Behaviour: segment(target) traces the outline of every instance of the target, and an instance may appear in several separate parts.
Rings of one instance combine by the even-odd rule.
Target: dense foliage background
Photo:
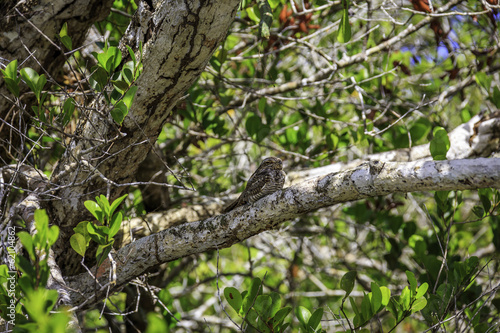
[[[411,148],[431,142],[436,126],[449,132],[477,115],[495,115],[500,105],[498,1],[432,1],[432,14],[445,5],[444,15],[429,16],[425,1],[298,1],[279,0],[243,2],[231,29],[200,78],[178,102],[136,178],[142,185],[131,186],[122,208],[124,221],[154,213],[183,214],[176,224],[191,220],[186,211],[199,205],[218,211],[243,188],[247,179],[265,156],[280,156],[289,175],[300,178],[303,171],[332,164],[368,160],[375,154],[407,148],[398,160],[411,161]],[[426,193],[416,188],[414,193],[389,195],[330,207],[302,216],[226,249],[190,256],[165,264],[135,280],[99,308],[77,313],[82,330],[166,332],[235,332],[243,319],[228,302],[223,290],[230,286],[241,292],[252,288],[253,278],[260,278],[264,294],[279,293],[282,307],[291,306],[292,312],[284,320],[291,323],[288,332],[307,331],[304,307],[311,313],[322,308],[321,328],[328,332],[345,331],[356,327],[375,332],[421,332],[425,331],[494,332],[500,328],[499,264],[500,234],[498,215],[500,196],[496,189]],[[94,74],[100,61],[91,51],[101,52],[105,45],[117,47],[137,6],[133,1],[116,0],[107,19],[94,25],[91,37],[99,40],[68,56],[65,70],[43,87],[49,93],[44,102],[46,119],[33,112],[24,150],[2,155],[4,165],[22,161],[50,175],[83,118],[92,112],[91,99],[100,94]],[[3,219],[25,192],[13,186],[2,203]],[[263,4],[270,6],[273,18],[269,38],[262,37],[261,17]],[[419,286],[428,285],[422,310],[416,310],[415,288],[407,270],[415,276]],[[388,289],[394,301],[373,305],[374,294]],[[70,95],[76,101],[74,110],[59,108]],[[213,214],[213,210],[197,214],[200,219]],[[347,12],[351,36],[345,32]],[[342,277],[351,270],[357,274],[348,276],[341,285]],[[156,186],[146,182],[167,183],[171,186]],[[145,223],[143,228],[155,230],[155,225]],[[94,196],[111,194],[103,189]],[[343,297],[351,288],[350,299]]]

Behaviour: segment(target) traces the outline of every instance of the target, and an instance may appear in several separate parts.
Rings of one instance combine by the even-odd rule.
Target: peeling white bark
[[[118,284],[111,286],[111,292],[118,290],[131,280],[157,265],[190,255],[217,248],[225,248],[264,231],[272,229],[279,224],[308,212],[339,203],[399,192],[431,191],[476,189],[487,187],[500,188],[500,159],[479,158],[464,160],[442,161],[421,161],[404,163],[388,162],[373,162],[365,163],[355,169],[329,174],[311,179],[274,193],[249,206],[243,206],[223,215],[219,215],[202,221],[183,224],[140,239],[120,249],[116,255]],[[72,302],[84,308],[88,308],[104,298],[109,282],[109,262],[107,261],[99,269],[98,280],[102,287],[97,296],[93,292],[95,283],[94,279],[86,273],[71,277],[67,281],[70,287],[77,291],[71,292]]]

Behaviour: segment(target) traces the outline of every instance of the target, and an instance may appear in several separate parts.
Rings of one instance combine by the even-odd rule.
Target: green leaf
[[[123,92],[127,91],[127,90],[129,87],[129,83],[126,82],[126,81],[120,79],[118,80],[111,80],[111,82],[117,91],[121,93],[119,94],[123,94]]]
[[[356,304],[353,298],[351,297],[349,297],[349,299],[351,306],[353,310],[357,316],[360,316],[360,313]]]
[[[253,307],[264,322],[267,322],[270,317],[271,319],[270,311],[272,304],[272,300],[270,296],[266,295],[259,295],[257,297]]]
[[[122,124],[124,119],[127,115],[128,113],[128,109],[124,102],[123,101],[119,101],[111,111],[111,115],[114,121],[118,123],[120,125]]]
[[[12,61],[6,66],[5,70],[0,69],[0,70],[3,74],[3,77],[8,89],[15,97],[19,97],[19,83],[21,79],[17,76],[17,69],[18,63],[17,59]]]
[[[90,83],[92,88],[100,92],[101,91],[103,90],[107,83],[109,78],[108,74],[105,69],[99,66],[95,66],[91,68],[91,70],[92,74],[90,78]]]
[[[491,189],[487,188],[483,189],[479,189],[478,192],[479,197],[482,204],[485,212],[489,212],[491,208],[491,200],[490,202]]]
[[[111,204],[109,209],[109,213],[108,213],[110,216],[113,215],[117,207],[122,203],[125,198],[127,198],[128,194],[125,194],[120,197],[114,200],[112,204]]]
[[[381,287],[380,288],[381,294],[382,296],[381,305],[385,307],[386,306],[388,305],[390,301],[391,293],[389,289],[387,287],[383,286]]]
[[[123,101],[127,107],[128,110],[130,110],[134,98],[137,90],[139,88],[136,86],[131,86],[127,92],[125,94],[123,98]]]
[[[274,316],[272,320],[272,324],[273,328],[275,328],[282,322],[283,322],[286,317],[292,310],[292,308],[288,306],[279,310]]]
[[[100,266],[105,260],[111,251],[113,242],[111,242],[105,245],[99,245],[96,254],[97,262],[97,266]]]
[[[35,246],[44,247],[47,241],[48,226],[49,222],[48,216],[44,209],[37,209],[34,214],[35,224],[37,232],[34,236],[34,240],[39,240],[37,245],[37,242],[35,242]]]
[[[407,279],[409,283],[410,287],[411,294],[413,297],[416,293],[418,284],[414,274],[410,271],[407,270],[405,273],[406,273]]]
[[[474,206],[472,209],[472,211],[476,216],[480,218],[484,217],[485,213],[484,208],[480,206]]]
[[[410,310],[409,309],[411,298],[411,296],[410,291],[408,287],[405,287],[402,292],[399,299],[399,304],[400,304],[402,309],[406,311],[406,310]]]
[[[412,305],[411,312],[414,313],[423,309],[424,309],[427,304],[427,302],[426,298],[422,297],[423,298],[418,298]]]
[[[33,239],[31,235],[25,231],[17,232],[17,236],[21,243],[28,253],[29,256],[32,261],[35,261],[36,257],[35,256],[35,247],[33,243]]]
[[[310,318],[311,318],[311,315],[310,311],[306,308],[302,306],[299,306],[296,310],[296,316],[303,328],[307,330],[308,323]]]
[[[12,61],[6,66],[5,70],[0,69],[0,70],[3,74],[4,78],[9,78],[14,80],[18,79],[17,80],[18,83],[20,79],[18,78],[17,73],[18,60],[16,59]]]
[[[279,310],[281,306],[281,297],[278,293],[274,292],[272,292],[271,291],[270,296],[272,300],[272,305],[269,311],[270,311],[270,317],[273,317]]]
[[[260,14],[258,10],[257,11],[257,6],[253,6],[246,9],[246,12],[249,18],[256,23],[259,23],[260,21],[259,14]]]
[[[433,131],[433,138],[430,143],[430,151],[432,156],[434,160],[446,160],[446,154],[450,147],[450,142],[447,133],[444,128],[440,127],[436,127]]]
[[[427,282],[425,282],[419,287],[415,296],[416,299],[418,299],[422,297],[427,291],[429,286]]]
[[[379,286],[374,282],[371,282],[371,290],[372,288],[370,303],[371,303],[372,311],[373,313],[377,313],[380,309],[382,304],[382,293]]]
[[[348,13],[349,5],[349,0],[342,0],[342,7],[343,5],[341,21],[339,27],[337,38],[340,43],[344,43],[348,42],[351,38],[351,29],[349,21],[349,11]]]
[[[330,150],[334,150],[336,149],[339,142],[339,137],[332,133],[326,136],[326,141],[327,145]]]
[[[109,59],[106,63],[106,68],[108,72],[109,73],[113,72],[120,64],[122,59],[122,54],[120,50],[116,47],[112,46],[114,47],[109,47],[108,51],[108,55]]]
[[[370,300],[369,295],[365,295],[362,300],[361,305],[361,323],[363,323],[365,322],[372,317],[374,312],[373,313],[372,308]]]
[[[247,119],[245,125],[247,132],[251,137],[255,139],[259,130],[261,129],[263,125],[261,119],[261,118],[256,115],[253,115],[248,118]]]
[[[241,308],[242,302],[242,297],[240,293],[236,288],[232,287],[226,287],[224,290],[224,294],[227,301],[234,310],[238,313],[239,313]]]
[[[8,89],[15,97],[19,97],[20,91],[19,86],[17,81],[6,77],[4,77],[4,80]]]
[[[68,34],[67,26],[67,22],[65,22],[62,27],[59,34],[60,39],[63,44],[68,50],[72,50],[72,41]]]
[[[135,67],[134,62],[133,64],[130,60],[129,62],[125,63],[122,69],[122,74],[123,80],[124,78],[128,85],[131,85],[135,79],[134,75]]]
[[[42,90],[47,80],[44,74],[40,75],[34,70],[28,67],[21,69],[20,74],[23,79],[31,90],[34,92],[38,102],[40,102],[40,98]]]
[[[88,221],[82,221],[74,228],[73,229],[75,233],[78,233],[85,237],[85,242],[86,246],[89,244],[90,240],[91,239],[87,228],[87,224],[91,222]]]
[[[137,61],[136,57],[134,52],[130,46],[126,45],[126,47],[133,62],[134,68],[136,67]]]
[[[493,93],[490,97],[490,99],[494,105],[495,105],[497,109],[500,109],[500,91],[498,87],[496,86],[495,85],[493,89]]]
[[[349,296],[352,291],[353,290],[356,277],[357,274],[356,271],[350,271],[343,275],[340,284],[341,289],[345,291],[346,293],[347,294],[344,296],[344,300],[347,296]]]
[[[315,332],[319,330],[321,330],[321,320],[323,316],[323,308],[317,308],[311,316],[308,322],[308,327],[313,329]]]
[[[112,216],[109,228],[109,237],[113,237],[117,234],[120,229],[120,228],[122,221],[122,213],[120,212]]]
[[[100,245],[106,245],[107,243],[107,238],[109,231],[110,230],[106,227],[102,226],[96,226],[92,223],[87,223],[87,228],[89,235],[93,241]]]
[[[254,278],[252,281],[249,291],[244,295],[241,309],[240,314],[240,315],[245,316],[246,312],[247,313],[254,303],[261,287],[261,282],[260,278]]]
[[[55,226],[51,226],[48,230],[47,237],[48,245],[51,246],[56,242],[59,235],[60,230],[58,226],[54,225]]]
[[[85,207],[89,210],[96,219],[102,223],[104,223],[103,214],[102,208],[95,202],[91,200],[88,200],[84,202]]]
[[[489,92],[493,78],[489,75],[483,72],[477,72],[475,75],[475,79],[478,84],[486,90],[486,92]]]
[[[81,256],[84,257],[86,252],[87,246],[85,238],[82,234],[77,233],[73,235],[72,235],[70,239],[70,244],[73,249]]]
[[[70,97],[66,99],[63,105],[63,113],[64,115],[61,121],[62,125],[65,126],[68,124],[71,119],[72,116],[75,108],[75,102],[73,98]]]

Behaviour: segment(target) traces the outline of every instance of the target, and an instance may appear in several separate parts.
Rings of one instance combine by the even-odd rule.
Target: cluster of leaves
[[[110,47],[106,46],[100,53],[93,52],[93,54],[99,64],[91,68],[92,74],[90,78],[91,87],[104,95],[106,102],[111,105],[111,115],[116,122],[121,125],[129,111],[138,88],[137,86],[133,85],[142,71],[142,45],[139,49],[140,59],[137,59],[132,49],[127,45],[127,49],[132,60],[125,63],[120,71],[117,70],[122,61],[122,52],[116,47],[112,46]],[[109,95],[106,88],[110,83],[113,88]]]
[[[249,289],[240,293],[236,288],[232,287],[225,288],[224,293],[227,301],[246,325],[248,325],[247,332],[263,332],[267,333],[274,332],[283,332],[291,324],[283,321],[291,311],[291,307],[285,307],[281,308],[281,297],[277,292],[272,292],[267,295],[263,294],[262,286],[262,282],[260,278],[254,278]]]
[[[68,98],[61,107],[54,107],[54,106],[47,108],[44,104],[47,100],[48,92],[44,92],[43,89],[48,81],[44,73],[40,75],[33,69],[28,67],[22,68],[19,72],[20,75],[18,77],[18,61],[13,59],[6,67],[4,71],[0,69],[8,89],[17,98],[19,98],[20,90],[19,86],[21,79],[25,82],[34,94],[37,101],[37,105],[32,105],[32,109],[36,117],[42,124],[45,123],[52,124],[55,120],[64,126],[69,122],[75,108],[74,100],[72,98]]]
[[[49,227],[48,216],[44,210],[36,210],[34,216],[36,232],[33,236],[25,231],[18,232],[17,236],[28,256],[27,258],[20,254],[15,254],[15,265],[18,271],[11,271],[7,265],[0,265],[0,314],[5,321],[11,324],[15,332],[38,332],[42,333],[57,332],[67,332],[67,326],[69,319],[69,315],[62,306],[58,308],[58,312],[54,313],[59,296],[57,290],[46,289],[47,283],[50,273],[48,264],[49,252],[59,235],[59,229],[56,225]]]
[[[409,286],[404,287],[399,297],[391,296],[390,290],[384,286],[380,287],[376,282],[371,282],[371,291],[363,296],[360,309],[354,299],[349,296],[353,290],[357,273],[351,270],[343,276],[340,282],[340,286],[346,293],[340,304],[335,305],[344,315],[352,332],[357,331],[365,326],[383,310],[389,311],[394,316],[394,322],[391,331],[413,313],[420,311],[426,307],[427,301],[424,296],[430,286],[425,282],[418,286],[414,273],[406,271]],[[236,312],[236,313],[248,327],[246,330],[252,332],[252,328],[260,332],[282,332],[291,324],[283,322],[292,311],[290,306],[281,307],[281,296],[274,291],[265,296],[262,291],[262,281],[258,278],[253,278],[249,289],[242,292],[233,287],[226,287],[224,293],[226,300]],[[309,333],[326,332],[321,325],[324,312],[323,308],[317,308],[313,313],[307,308],[303,306],[298,306],[295,311],[296,317],[300,324],[301,331]],[[345,315],[344,303],[348,296],[352,309],[355,314],[352,320],[354,328],[351,324],[351,320]]]
[[[97,266],[100,266],[112,249],[115,240],[114,236],[119,232],[123,218],[122,212],[114,212],[127,196],[127,194],[115,199],[111,205],[104,195],[97,196],[95,201],[89,200],[84,202],[85,207],[89,210],[96,219],[97,223],[86,221],[81,222],[74,228],[75,234],[71,236],[70,243],[73,249],[83,258],[91,240],[93,240],[98,246],[96,254]]]

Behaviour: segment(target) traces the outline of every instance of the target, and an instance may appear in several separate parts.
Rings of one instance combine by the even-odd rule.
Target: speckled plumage
[[[256,171],[252,175],[248,181],[245,189],[238,199],[237,199],[224,209],[225,214],[226,213],[240,206],[255,202],[263,197],[282,189],[283,187],[286,175],[283,169],[282,160],[275,157],[269,157],[264,159]]]

